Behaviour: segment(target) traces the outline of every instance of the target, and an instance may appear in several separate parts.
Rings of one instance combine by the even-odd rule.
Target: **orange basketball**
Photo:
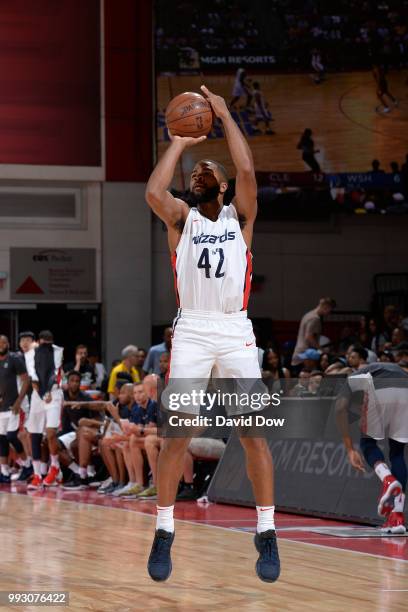
[[[212,128],[213,118],[213,114],[211,106],[207,100],[200,94],[192,92],[185,92],[173,98],[167,106],[165,118],[167,127],[172,135],[198,137],[208,134]]]

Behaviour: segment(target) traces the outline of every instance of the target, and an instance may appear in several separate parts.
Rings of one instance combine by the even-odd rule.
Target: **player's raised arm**
[[[173,227],[179,222],[183,215],[183,209],[187,209],[187,205],[181,200],[174,197],[168,190],[173,179],[177,162],[185,149],[203,141],[207,137],[203,136],[198,138],[174,136],[170,135],[171,139],[171,143],[153,171],[150,177],[146,187],[145,197],[149,205],[156,214],[165,222],[167,226]]]
[[[236,170],[236,180],[235,199],[237,211],[245,217],[246,222],[252,226],[257,214],[257,187],[252,154],[247,142],[241,131],[231,115],[223,98],[210,92],[207,87],[201,85],[201,89],[206,96],[212,107],[215,114],[222,121],[231,156]]]

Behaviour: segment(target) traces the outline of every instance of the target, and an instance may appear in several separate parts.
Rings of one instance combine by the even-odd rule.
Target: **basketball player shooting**
[[[216,161],[205,159],[195,164],[190,181],[190,203],[174,197],[169,190],[179,158],[186,149],[204,141],[206,137],[193,138],[170,135],[172,142],[155,168],[147,184],[146,199],[153,211],[167,225],[168,239],[175,277],[179,306],[178,315],[174,323],[169,379],[190,378],[208,380],[214,366],[220,378],[261,379],[261,374],[258,362],[258,353],[251,323],[246,312],[249,295],[252,263],[250,251],[257,208],[257,189],[252,154],[246,141],[231,115],[223,98],[214,94],[202,85],[201,90],[209,102],[215,115],[222,121],[229,149],[236,171],[236,191],[233,203],[223,204],[223,198],[228,186],[228,180],[225,169]],[[259,555],[256,565],[256,571],[260,579],[267,582],[274,582],[279,578],[280,566],[274,523],[273,468],[271,454],[264,438],[239,437],[246,455],[247,474],[252,484],[258,517],[255,545]],[[184,454],[191,438],[165,438],[159,457],[157,482],[158,496],[156,531],[148,563],[148,572],[154,581],[164,581],[170,576],[172,568],[170,552],[174,537],[173,511],[177,489],[183,470]],[[211,245],[200,238],[207,235],[212,241]]]

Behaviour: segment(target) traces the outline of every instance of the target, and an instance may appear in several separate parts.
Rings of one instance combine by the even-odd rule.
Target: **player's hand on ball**
[[[220,96],[213,93],[203,84],[200,88],[204,94],[211,106],[215,114],[218,118],[222,119],[230,115],[225,99]]]
[[[204,136],[206,135],[195,138],[196,137],[187,137],[175,135],[172,134],[170,130],[168,130],[169,137],[172,142],[176,142],[182,144],[184,148],[187,148],[193,146],[202,142],[208,137]]]
[[[365,472],[365,469],[362,457],[360,453],[356,450],[351,448],[348,452],[348,457],[349,461],[353,468],[354,468],[359,471],[364,472]]]

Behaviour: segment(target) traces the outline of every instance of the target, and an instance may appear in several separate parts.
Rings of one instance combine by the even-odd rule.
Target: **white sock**
[[[76,474],[79,474],[79,467],[77,463],[73,461],[73,462],[70,463],[68,467],[70,470]]]
[[[31,463],[29,458],[28,457],[24,460],[23,461],[23,467],[28,468],[30,467]]]
[[[27,456],[27,460],[29,463],[29,465],[31,465],[33,460],[32,456]]]
[[[8,464],[1,464],[1,474],[5,476],[9,476],[10,474],[10,468]]]
[[[394,500],[394,512],[403,512],[404,510],[405,499],[405,495],[406,494],[402,493],[401,494],[395,497]]]
[[[383,463],[379,463],[374,467],[375,472],[381,481],[383,481],[386,477],[391,475],[391,472],[386,463],[382,462]]]
[[[88,465],[87,468],[87,473],[88,477],[92,478],[96,473],[95,469],[93,465]]]
[[[43,475],[47,475],[48,471],[48,463],[44,462],[41,462],[41,470],[40,474]]]
[[[60,465],[58,455],[50,455],[51,461],[51,466],[55,467],[59,469],[60,467]]]
[[[257,533],[261,533],[270,530],[275,530],[274,515],[275,506],[256,506],[258,520],[257,523]]]
[[[86,479],[87,477],[87,468],[85,467],[79,467],[79,474],[81,479]]]
[[[43,473],[42,470],[42,462],[39,460],[33,460],[33,467],[35,475],[36,475],[41,477]]]
[[[157,516],[156,529],[162,529],[168,532],[174,532],[174,520],[173,516],[174,506],[173,504],[172,506],[162,507],[157,506]]]

